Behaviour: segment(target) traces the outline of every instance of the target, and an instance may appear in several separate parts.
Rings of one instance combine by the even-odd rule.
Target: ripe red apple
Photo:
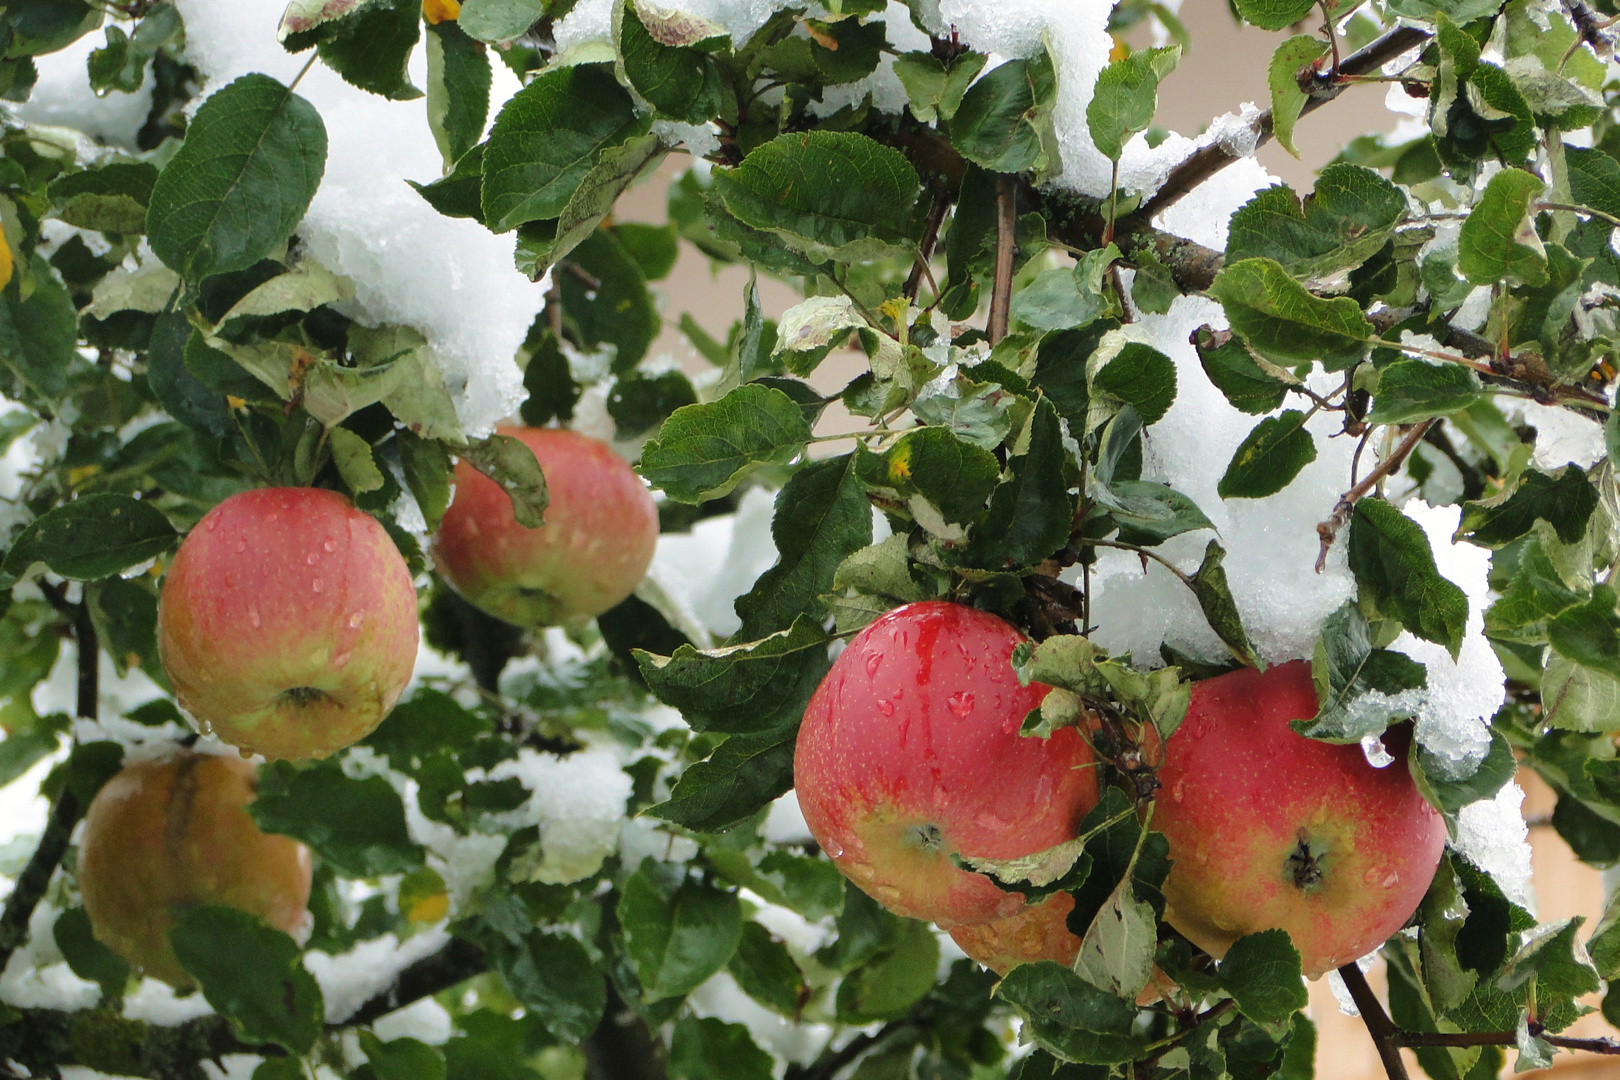
[[[1011,916],[988,923],[947,927],[950,936],[970,958],[1003,975],[1019,964],[1048,960],[1067,966],[1073,964],[1083,941],[1068,928],[1067,917],[1074,908],[1074,898],[1069,892],[1059,892],[1037,903],[1029,904]]]
[[[1371,766],[1358,745],[1335,745],[1306,738],[1291,730],[1289,721],[1315,717],[1318,707],[1309,664],[1301,661],[1257,671],[1245,669],[1195,684],[1187,717],[1167,742],[1152,827],[1168,836],[1173,865],[1165,885],[1166,920],[1216,958],[1241,936],[1270,928],[1285,928],[1301,953],[1305,974],[1313,978],[1371,952],[1399,929],[1417,907],[1430,884],[1447,838],[1442,817],[1422,798],[1405,764],[1404,729],[1392,729],[1385,739],[1396,761],[1382,769]]]
[[[522,440],[533,451],[545,475],[550,496],[543,526],[532,530],[516,522],[508,497],[500,486],[463,461],[456,465],[454,498],[441,523],[433,548],[439,573],[468,601],[497,618],[526,627],[553,625],[578,617],[593,617],[617,605],[632,593],[651,565],[658,533],[656,505],[640,478],[604,442],[569,430],[505,427],[499,433]]]
[[[78,857],[78,880],[85,908],[97,938],[136,968],[179,988],[193,983],[170,949],[168,933],[180,916],[197,905],[224,904],[255,914],[285,932],[294,933],[303,926],[312,882],[309,850],[292,838],[261,833],[244,807],[254,799],[257,771],[243,759],[182,752],[170,758],[128,765],[104,785],[88,809]]]
[[[417,599],[411,577],[399,552],[380,524],[336,492],[309,488],[270,488],[238,493],[218,505],[189,533],[164,577],[158,616],[158,641],[162,662],[179,702],[207,729],[239,748],[273,758],[323,757],[358,740],[378,726],[410,680],[418,647]]]
[[[1078,824],[1098,798],[1091,753],[1076,731],[1065,727],[1047,739],[1020,736],[1020,724],[1050,689],[1042,684],[1020,685],[1009,660],[1023,636],[995,615],[952,603],[922,601],[882,614],[850,641],[810,700],[798,735],[794,769],[800,804],[812,834],[847,877],[894,912],[947,925],[984,923],[1016,913],[1025,903],[1019,895],[1002,891],[982,875],[954,867],[951,854],[1007,860],[1037,853],[1076,836]]]

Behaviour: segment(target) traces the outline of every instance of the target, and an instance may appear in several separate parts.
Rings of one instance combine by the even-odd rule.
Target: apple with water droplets
[[[952,938],[968,957],[1004,976],[1017,964],[1051,960],[1066,967],[1072,965],[1082,945],[1082,939],[1069,928],[1067,920],[1075,905],[1073,894],[1066,892],[1058,892],[1038,902],[1028,904],[1011,916],[987,923],[946,927]]]
[[[1020,895],[1000,890],[986,877],[953,865],[952,855],[1003,860],[1036,854],[1076,836],[1079,824],[1098,799],[1091,753],[1075,729],[1064,727],[1047,738],[1020,735],[1021,723],[1050,690],[1043,684],[1020,685],[1009,658],[1024,636],[997,616],[962,605],[931,601],[902,606],[877,618],[850,641],[811,698],[797,738],[794,773],[799,802],[812,833],[845,876],[892,911],[947,926],[984,923],[1014,915],[1025,903]]]
[[[162,580],[157,625],[160,658],[178,701],[204,728],[240,749],[273,759],[324,757],[363,738],[379,725],[411,678],[418,647],[417,599],[409,568],[382,526],[335,491],[309,488],[266,488],[235,494],[212,509],[187,536]]]
[[[653,559],[659,528],[656,506],[644,483],[605,442],[566,429],[502,427],[500,433],[523,441],[534,453],[546,478],[550,499],[543,526],[531,529],[516,521],[509,498],[500,486],[462,460],[455,468],[455,494],[436,535],[433,552],[438,570],[453,588],[476,607],[504,621],[526,627],[548,626],[601,614],[625,600],[640,583]]]
[[[1164,886],[1167,922],[1216,958],[1241,936],[1272,928],[1286,929],[1301,954],[1305,974],[1313,978],[1372,952],[1405,924],[1428,890],[1447,838],[1443,818],[1423,799],[1404,762],[1410,730],[1397,726],[1384,735],[1394,761],[1381,769],[1370,764],[1359,745],[1337,745],[1303,737],[1289,723],[1315,717],[1319,706],[1309,664],[1299,660],[1260,671],[1244,669],[1194,684],[1187,716],[1166,743],[1152,827],[1168,837],[1172,867]]]
[[[102,787],[87,811],[77,862],[78,886],[95,936],[138,970],[180,988],[193,982],[175,957],[167,935],[177,920],[194,906],[226,904],[258,916],[284,932],[296,934],[307,924],[312,875],[310,852],[293,838],[262,833],[246,810],[256,791],[256,769],[244,759],[182,752],[166,758],[127,765]]]

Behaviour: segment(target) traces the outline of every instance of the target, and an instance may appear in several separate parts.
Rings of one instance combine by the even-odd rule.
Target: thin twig
[[[1318,524],[1317,531],[1321,541],[1320,553],[1316,565],[1316,573],[1324,572],[1328,553],[1338,534],[1348,519],[1356,503],[1371,491],[1379,482],[1399,468],[1437,419],[1432,417],[1413,428],[1391,454],[1364,478],[1342,496],[1327,519]]]
[[[1353,962],[1339,968],[1338,972],[1345,983],[1374,1043],[1389,1080],[1410,1080],[1400,1052],[1399,1036],[1403,1034],[1394,1024],[1372,991],[1359,967]]]
[[[1339,73],[1341,59],[1338,38],[1331,14],[1326,0],[1319,0],[1319,6],[1324,18],[1324,29],[1328,36],[1332,54],[1332,67],[1328,74],[1335,78]]]
[[[1017,180],[1013,176],[1001,175],[997,179],[996,224],[996,249],[993,288],[986,333],[992,347],[1005,337],[1009,326],[1015,246]]]
[[[926,273],[937,295],[939,289],[933,284],[931,271],[928,264],[933,254],[939,232],[952,201],[945,193],[936,194],[931,205],[912,268],[904,287],[903,295],[915,301]]]
[[[1456,1033],[1421,1033],[1396,1031],[1391,1039],[1396,1045],[1410,1047],[1467,1047],[1493,1045],[1515,1046],[1518,1038],[1514,1032]],[[1540,1024],[1531,1021],[1529,1029],[1531,1035],[1559,1048],[1585,1051],[1601,1055],[1620,1056],[1620,1042],[1606,1038],[1579,1038],[1547,1034]]]

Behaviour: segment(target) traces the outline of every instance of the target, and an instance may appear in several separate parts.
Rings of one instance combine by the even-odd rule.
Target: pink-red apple
[[[812,834],[848,878],[895,913],[952,926],[988,922],[1017,913],[1024,899],[952,864],[952,854],[1002,861],[1038,853],[1076,836],[1078,824],[1098,799],[1091,753],[1075,729],[1064,727],[1048,738],[1020,736],[1020,725],[1050,689],[1041,684],[1020,685],[1009,659],[1023,635],[994,615],[953,603],[922,601],[882,614],[850,641],[810,700],[798,735],[794,771],[800,804]]]
[[[164,578],[158,614],[158,642],[163,665],[180,704],[205,728],[236,747],[272,758],[323,757],[364,737],[382,721],[410,680],[418,646],[417,596],[405,562],[381,525],[336,492],[309,488],[270,488],[238,493],[213,508],[186,537]]]
[[[87,812],[78,858],[78,883],[96,937],[140,971],[180,988],[192,983],[172,951],[167,933],[190,908],[211,904],[228,905],[259,916],[284,932],[295,933],[303,927],[312,880],[309,850],[292,838],[261,833],[246,809],[256,792],[256,769],[243,759],[182,752],[172,757],[128,765],[103,786]]]
[[[1316,716],[1318,703],[1308,662],[1293,662],[1261,672],[1245,669],[1195,684],[1185,720],[1167,742],[1152,827],[1168,836],[1173,865],[1165,885],[1166,920],[1211,955],[1220,957],[1238,937],[1272,928],[1286,929],[1301,954],[1305,973],[1313,978],[1371,952],[1403,926],[1426,893],[1446,841],[1443,819],[1421,796],[1405,764],[1405,732],[1397,727],[1385,736],[1395,762],[1375,769],[1357,745],[1335,745],[1300,736],[1288,723]]]
[[[659,531],[656,507],[642,480],[602,441],[569,430],[508,427],[499,432],[521,440],[533,451],[545,475],[550,497],[543,526],[531,530],[516,521],[506,492],[463,460],[456,465],[454,498],[440,525],[433,548],[438,570],[458,593],[486,613],[519,626],[538,627],[601,614],[630,596],[651,564]]]

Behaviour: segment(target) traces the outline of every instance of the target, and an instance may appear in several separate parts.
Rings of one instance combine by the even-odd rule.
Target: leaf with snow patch
[[[181,147],[165,165],[154,184],[146,220],[146,232],[154,253],[169,267],[194,284],[208,276],[251,267],[289,237],[305,213],[324,172],[328,136],[319,114],[310,103],[267,75],[249,73],[208,96],[191,120]]]
[[[1157,109],[1157,90],[1159,85],[1175,68],[1180,59],[1181,47],[1173,46],[1139,49],[1122,58],[1112,61],[1098,74],[1092,97],[1086,108],[1087,126],[1094,144],[1110,161],[1118,162],[1130,137],[1149,128]]]
[[[782,390],[746,383],[717,401],[688,406],[676,410],[643,448],[639,471],[671,498],[681,502],[695,503],[725,495],[756,467],[763,464],[786,464],[800,453],[812,434],[801,407]]]
[[[1338,297],[1330,300],[1313,296],[1274,259],[1250,258],[1225,265],[1212,284],[1210,291],[1222,304],[1232,328],[1260,355],[1276,363],[1320,361],[1328,371],[1341,371],[1360,361],[1373,331],[1354,298]]]
[[[1478,376],[1469,368],[1460,364],[1436,363],[1421,359],[1402,359],[1381,369],[1372,409],[1365,419],[1371,424],[1407,424],[1437,416],[1449,415],[1466,409],[1484,396]]]
[[[1382,248],[1406,213],[1406,199],[1400,188],[1369,168],[1341,162],[1323,168],[1310,197],[1303,202],[1285,184],[1264,188],[1232,215],[1226,249],[1228,262],[1260,257],[1273,258],[1296,278],[1305,279],[1360,265]]]
[[[810,374],[832,350],[845,342],[851,333],[867,325],[848,296],[813,296],[787,309],[781,317],[772,359],[782,364],[794,374],[802,376]]]
[[[737,167],[715,171],[714,188],[731,214],[748,227],[774,234],[813,261],[862,261],[908,253],[914,245],[912,211],[922,190],[917,172],[903,154],[864,135],[851,132],[814,131],[781,135],[752,150]]]
[[[1553,475],[1534,469],[1525,470],[1516,488],[1490,499],[1465,503],[1458,533],[1479,546],[1498,549],[1529,533],[1537,520],[1547,521],[1564,544],[1576,544],[1585,535],[1588,523],[1598,504],[1598,491],[1577,466],[1568,465]]]
[[[1297,159],[1300,155],[1293,142],[1294,127],[1309,97],[1299,85],[1299,75],[1302,68],[1319,60],[1329,51],[1328,42],[1312,35],[1298,35],[1285,40],[1274,52],[1269,63],[1267,80],[1270,93],[1274,135],[1281,146]]]
[[[1617,611],[1615,590],[1607,584],[1600,584],[1593,588],[1592,597],[1584,604],[1569,608],[1547,621],[1547,635],[1549,643],[1557,654],[1574,663],[1605,674],[1614,679],[1620,679],[1620,611]]]
[[[1316,6],[1315,0],[1235,0],[1236,11],[1243,20],[1261,29],[1272,31],[1285,29],[1304,19]]]
[[[631,86],[663,116],[682,123],[703,124],[717,116],[724,103],[724,83],[720,67],[707,51],[730,42],[724,28],[701,17],[682,13],[663,13],[638,0],[615,0],[613,23],[622,69]]]
[[[1503,281],[1539,286],[1548,280],[1546,253],[1532,221],[1531,205],[1544,189],[1544,181],[1523,169],[1507,168],[1493,176],[1462,225],[1458,240],[1458,271],[1469,281],[1477,285],[1488,285]]]
[[[955,393],[942,393],[920,398],[912,403],[911,411],[922,423],[940,427],[987,450],[993,450],[1007,438],[1013,423],[1011,412],[1016,396],[995,382],[976,383],[971,377],[971,368],[956,376],[950,388]]]
[[[1478,19],[1496,15],[1502,8],[1501,0],[1388,0],[1387,7],[1391,13],[1431,23],[1443,16],[1460,25]],[[1269,0],[1257,0],[1264,3]]]
[[[427,114],[429,126],[447,168],[454,166],[478,143],[484,132],[489,106],[492,75],[488,50],[470,36],[459,22],[446,20],[426,26],[427,96]]]
[[[1308,994],[1302,975],[1301,957],[1285,930],[1274,929],[1246,935],[1232,944],[1221,961],[1218,971],[1222,986],[1234,999],[1240,1012],[1257,1023],[1270,1024],[1279,1023],[1307,1005]]]
[[[1035,56],[1005,62],[982,76],[967,90],[948,126],[952,143],[965,158],[990,172],[1046,174],[1058,168],[1058,144],[1052,116],[1057,96],[1057,80],[1053,60],[1044,46]]]
[[[1349,564],[1359,584],[1370,591],[1382,611],[1395,613],[1408,631],[1421,638],[1443,645],[1455,659],[1459,651],[1469,609],[1468,598],[1458,586],[1439,574],[1428,538],[1422,528],[1383,499],[1368,498],[1358,501],[1350,523]]]
[[[1381,733],[1395,716],[1388,708],[1360,701],[1370,692],[1393,697],[1425,688],[1427,684],[1426,668],[1403,654],[1373,647],[1370,627],[1355,602],[1346,602],[1325,620],[1312,658],[1312,674],[1320,706],[1314,719],[1292,721],[1293,729],[1308,737],[1335,743],[1358,742],[1364,735]]]
[[[827,656],[828,637],[816,620],[802,614],[787,628],[759,639],[702,651],[684,644],[667,658],[638,650],[634,656],[649,687],[660,700],[682,711],[689,725],[699,731],[760,732],[797,718],[830,662]]]
[[[367,0],[291,0],[284,12],[277,28],[277,40],[284,42],[292,35],[308,33],[322,25],[344,17],[362,5]]]
[[[1233,407],[1251,415],[1261,415],[1272,411],[1281,405],[1289,390],[1289,383],[1261,365],[1238,339],[1230,339],[1215,349],[1199,349],[1200,361],[1205,373]]]
[[[561,216],[582,180],[597,163],[604,151],[646,131],[650,119],[636,116],[631,98],[605,69],[597,65],[585,64],[547,70],[516,93],[502,108],[491,131],[483,157],[481,198],[484,219],[494,232],[506,232],[524,223]]]
[[[1067,689],[1085,696],[1095,696],[1105,693],[1109,684],[1097,669],[1097,664],[1106,659],[1106,654],[1088,638],[1080,635],[1055,635],[1041,642],[1020,644],[1014,651],[1012,661],[1020,682],[1025,685],[1034,682]]]
[[[1235,451],[1218,485],[1218,494],[1223,498],[1263,498],[1277,493],[1289,485],[1305,467],[1315,460],[1317,452],[1313,437],[1305,427],[1306,414],[1296,410],[1287,410],[1279,415],[1261,420]]]
[[[1416,769],[1413,776],[1427,800],[1444,814],[1454,816],[1467,806],[1483,799],[1491,799],[1513,777],[1518,767],[1511,745],[1500,731],[1491,730],[1491,748],[1473,773],[1456,780],[1445,779],[1443,770],[1456,768],[1456,764],[1445,760],[1419,743],[1415,747]]]
[[[668,800],[647,809],[644,813],[700,832],[721,833],[747,820],[792,787],[796,726],[790,725],[757,734],[730,735],[710,757],[687,768],[676,783]]]
[[[467,34],[476,40],[492,44],[510,41],[522,35],[548,14],[547,0],[464,0],[456,22]]]
[[[507,435],[495,434],[485,439],[469,443],[458,455],[498,485],[510,499],[515,519],[527,528],[537,528],[544,523],[544,512],[550,502],[546,479],[532,449],[522,441]]]
[[[1216,527],[1190,497],[1165,485],[1148,481],[1116,480],[1109,483],[1098,482],[1092,493],[1098,504],[1107,509],[1110,517],[1119,525],[1121,541],[1150,547],[1187,532]]]

